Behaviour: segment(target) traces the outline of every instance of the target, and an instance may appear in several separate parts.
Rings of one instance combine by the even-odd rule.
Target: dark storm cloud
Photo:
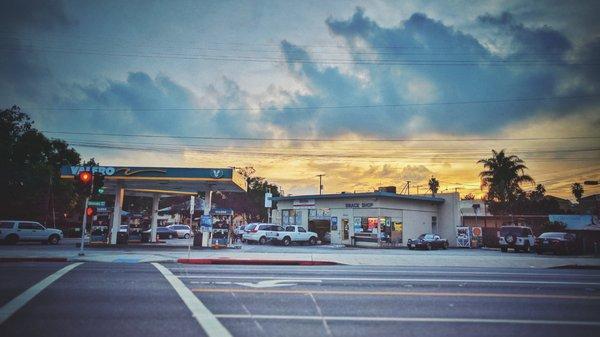
[[[128,74],[127,79],[123,81],[110,80],[105,83],[99,83],[82,86],[73,86],[70,91],[70,95],[63,99],[62,106],[71,107],[92,107],[96,109],[92,112],[79,112],[75,118],[81,119],[81,123],[92,122],[93,124],[94,119],[89,118],[91,113],[97,120],[103,120],[103,127],[114,132],[121,131],[136,132],[149,131],[161,133],[176,133],[190,130],[192,123],[200,113],[192,111],[177,110],[183,108],[188,108],[193,105],[193,94],[186,88],[176,83],[166,76],[160,75],[153,79],[147,74],[143,72],[133,72]],[[66,112],[65,117],[73,114]]]
[[[52,74],[40,61],[34,51],[27,50],[19,34],[24,30],[30,33],[42,32],[67,27],[75,22],[67,16],[63,1],[41,0],[9,0],[0,2],[0,40],[3,44],[4,50],[0,59],[0,88],[7,96],[31,98],[45,93],[39,83]],[[14,104],[18,102],[3,102],[7,105]]]
[[[345,41],[354,60],[359,61],[353,70],[368,73],[368,84],[362,84],[354,77],[332,65],[314,63],[307,51],[286,41],[281,44],[289,71],[305,82],[320,105],[356,104],[361,105],[449,102],[511,98],[564,96],[581,93],[582,87],[572,86],[565,90],[559,88],[580,74],[578,68],[572,68],[562,56],[572,49],[572,44],[565,36],[549,27],[529,28],[518,22],[507,12],[498,16],[482,15],[478,20],[481,29],[494,29],[496,34],[506,35],[512,41],[508,56],[503,57],[492,53],[476,38],[420,13],[415,14],[398,26],[390,28],[382,27],[365,15],[360,7],[352,17],[346,20],[327,19],[326,23],[331,33]],[[318,119],[314,122],[316,133],[323,135],[342,134],[348,131],[372,135],[388,134],[399,135],[418,132],[440,132],[483,133],[496,131],[509,124],[545,113],[567,113],[566,107],[590,102],[569,103],[542,100],[538,101],[499,103],[493,104],[445,105],[391,109],[387,108],[351,110],[321,110],[310,112]],[[364,45],[378,53],[374,62],[379,64],[361,64],[373,57],[361,52]],[[386,65],[385,62],[395,62],[401,65]],[[309,59],[308,64],[297,59]],[[439,65],[439,63],[453,63],[453,65]]]
[[[504,12],[497,16],[486,14],[479,17],[478,20],[482,25],[497,28],[497,33],[509,35],[512,39],[511,52],[517,54],[525,54],[530,56],[534,54],[535,58],[542,58],[554,60],[563,56],[568,51],[572,49],[572,43],[561,33],[551,28],[546,26],[539,28],[531,28],[525,27],[522,23],[516,22],[513,16],[509,12]]]

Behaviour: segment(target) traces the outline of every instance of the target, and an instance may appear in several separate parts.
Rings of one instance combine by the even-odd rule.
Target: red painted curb
[[[329,261],[319,261],[297,260],[268,260],[246,259],[209,259],[211,258],[203,259],[197,258],[189,259],[185,258],[181,258],[177,260],[178,263],[187,264],[198,264],[229,265],[299,265],[306,266],[329,265],[339,265],[340,263]]]
[[[48,257],[0,257],[0,262],[68,262],[68,258]]]

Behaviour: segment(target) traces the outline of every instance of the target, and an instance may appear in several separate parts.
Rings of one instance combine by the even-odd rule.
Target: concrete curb
[[[214,258],[179,258],[176,263],[187,264],[197,264],[228,265],[290,265],[311,266],[334,265],[343,265],[341,263],[330,261],[321,261],[299,260],[276,260],[254,259],[236,259]]]
[[[55,257],[0,257],[0,263],[3,262],[69,262],[69,258]]]

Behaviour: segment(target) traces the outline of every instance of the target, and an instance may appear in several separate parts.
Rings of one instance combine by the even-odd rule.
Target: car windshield
[[[245,228],[245,230],[255,230],[253,229],[257,226],[254,224],[250,224],[252,225],[247,225]]]
[[[549,232],[548,233],[544,233],[539,236],[540,238],[547,239],[551,238],[554,239],[562,239],[565,237],[565,233]]]

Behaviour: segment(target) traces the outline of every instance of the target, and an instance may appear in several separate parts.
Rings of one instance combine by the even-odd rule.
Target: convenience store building
[[[448,240],[451,247],[456,245],[456,227],[460,225],[460,199],[458,193],[438,194],[434,197],[427,195],[408,195],[382,191],[365,193],[349,193],[314,195],[289,196],[273,198],[277,203],[277,208],[272,211],[273,222],[283,225],[299,225],[311,231],[317,232],[321,240],[329,238],[332,244],[338,244],[375,247],[388,245],[395,246],[406,246],[407,239],[416,237],[424,233],[435,233]]]

